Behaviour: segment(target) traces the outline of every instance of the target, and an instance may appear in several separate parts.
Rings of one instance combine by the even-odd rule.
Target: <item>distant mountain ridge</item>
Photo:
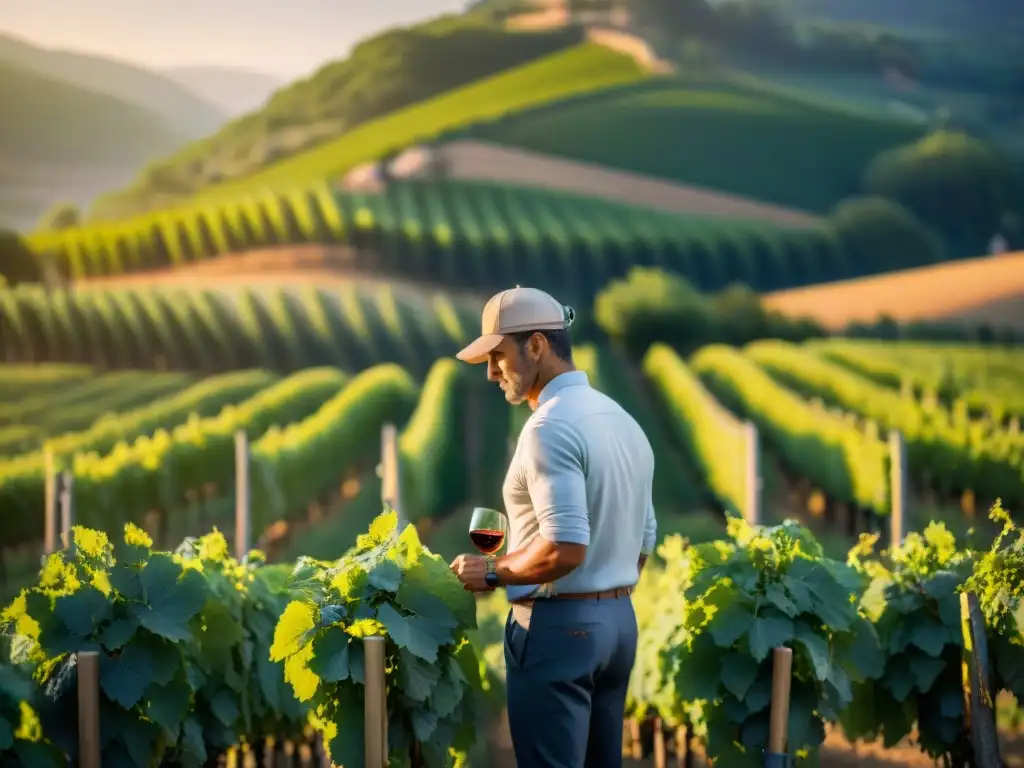
[[[273,93],[288,84],[288,78],[273,74],[229,67],[196,65],[189,66],[163,67],[161,72],[187,89],[220,109],[229,117],[235,117],[259,108],[264,105]]]
[[[42,47],[20,38],[0,33],[0,63],[6,62],[93,92],[110,96],[146,109],[165,120],[171,130],[186,140],[201,138],[215,131],[226,119],[225,111],[189,90],[171,77],[134,64],[98,55]]]

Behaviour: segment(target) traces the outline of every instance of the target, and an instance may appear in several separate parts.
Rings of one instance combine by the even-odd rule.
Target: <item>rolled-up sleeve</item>
[[[522,464],[529,496],[537,517],[539,535],[550,542],[589,545],[590,525],[586,499],[585,462],[585,450],[583,438],[572,425],[564,421],[543,419],[528,425],[521,438]]]
[[[648,500],[643,540],[641,552],[644,556],[650,556],[654,551],[657,541],[657,524],[654,507],[652,498]]]

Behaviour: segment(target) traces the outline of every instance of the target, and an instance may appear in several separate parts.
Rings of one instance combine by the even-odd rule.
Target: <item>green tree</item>
[[[914,143],[883,152],[870,163],[864,174],[863,187],[867,194],[885,197],[898,202],[925,224],[946,238],[956,255],[971,255],[983,252],[988,241],[998,230],[1013,195],[1014,178],[1011,164],[999,149],[988,143],[960,132],[938,131]]]
[[[42,277],[40,265],[34,254],[29,248],[25,242],[16,232],[7,230],[0,230],[0,275],[5,279],[7,284],[14,285],[24,282],[39,282]]]
[[[840,203],[831,214],[830,220],[857,275],[866,275],[906,268],[933,264],[946,259],[946,249],[940,237],[899,204],[887,198],[876,196],[866,196],[848,199]]]
[[[39,224],[39,228],[45,230],[63,230],[73,228],[77,226],[81,223],[81,214],[78,207],[70,203],[57,203],[45,213],[41,218]]]

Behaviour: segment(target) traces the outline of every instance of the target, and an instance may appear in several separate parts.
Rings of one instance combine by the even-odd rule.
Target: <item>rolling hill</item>
[[[41,47],[22,39],[0,34],[0,61],[20,66],[61,81],[112,97],[124,102],[142,107],[164,118],[170,129],[186,140],[199,138],[216,129],[226,119],[223,111],[170,78],[137,65],[96,55]]]
[[[0,223],[26,229],[36,222],[45,209],[59,200],[83,204],[110,183],[128,176],[149,160],[169,151],[188,139],[158,115],[144,108],[112,96],[83,88],[24,67],[0,60],[0,102],[3,106],[3,118],[0,122]]]
[[[894,119],[844,107],[832,102],[799,97],[745,76],[724,73],[710,76],[693,75],[652,78],[521,112],[493,122],[468,128],[466,134],[486,141],[694,185],[811,212],[824,213],[840,199],[857,192],[863,168],[878,152],[920,137],[925,129],[916,121]]]
[[[285,78],[271,74],[234,68],[213,66],[181,66],[162,69],[163,74],[215,106],[227,116],[233,117],[258,108],[264,104],[271,94],[286,85]]]
[[[281,188],[325,179],[335,181],[354,168],[412,145],[470,138],[650,176],[812,213],[826,212],[840,199],[857,192],[863,167],[877,152],[918,138],[924,129],[920,123],[887,118],[773,90],[739,75],[677,76],[654,74],[629,55],[588,42],[371,120],[320,146],[269,165],[256,173],[201,189],[199,199],[227,198],[257,187]],[[174,202],[177,196],[138,186],[104,202],[95,212],[102,215],[123,205],[153,208]],[[781,172],[780,158],[786,158],[785,172]]]
[[[231,121],[212,136],[188,146],[157,164],[133,185],[98,202],[93,212],[99,217],[116,217],[163,205],[168,199],[178,198],[224,182],[245,178],[280,160],[324,145],[338,136],[354,133],[382,116],[581,42],[583,33],[573,28],[532,32],[513,32],[484,14],[446,15],[412,27],[391,29],[357,44],[347,59],[330,62],[311,75],[275,92],[262,108]]]

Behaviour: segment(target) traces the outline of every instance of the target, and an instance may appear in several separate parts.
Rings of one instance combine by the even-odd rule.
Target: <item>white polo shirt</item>
[[[654,455],[648,440],[637,422],[613,400],[590,386],[586,373],[577,370],[557,376],[540,393],[538,407],[523,427],[502,491],[509,522],[508,552],[526,548],[537,535],[553,542],[584,544],[588,547],[584,563],[567,576],[549,585],[507,587],[510,602],[530,596],[542,597],[554,593],[585,593],[635,585],[639,578],[638,561],[641,553],[650,555],[656,544],[656,521],[652,498]]]

